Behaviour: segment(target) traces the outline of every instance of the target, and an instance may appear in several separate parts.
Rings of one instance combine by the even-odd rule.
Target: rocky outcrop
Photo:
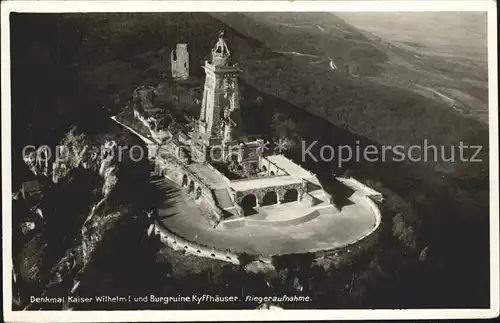
[[[171,135],[168,130],[163,129],[160,125],[163,121],[158,118],[153,116],[146,112],[144,107],[150,104],[146,99],[141,99],[143,100],[139,103],[141,106],[139,107],[137,103],[134,107],[134,111],[133,114],[135,118],[145,126],[149,131],[152,137],[158,142],[163,142],[167,139],[171,137]]]
[[[64,179],[68,179],[72,171],[80,167],[92,170],[97,170],[99,174],[104,180],[102,190],[103,194],[107,195],[117,182],[116,174],[118,162],[118,145],[116,141],[108,139],[100,146],[93,144],[91,140],[83,133],[77,133],[76,129],[74,126],[59,143],[61,144],[52,149],[47,146],[42,146],[36,150],[29,153],[24,156],[24,161],[30,170],[36,175],[51,176],[53,182],[56,183]]]
[[[46,146],[40,146],[39,148],[29,152],[24,155],[23,159],[26,164],[31,172],[36,175],[43,175],[47,176],[50,172],[49,162],[50,158],[50,147]]]
[[[119,212],[115,212],[113,213],[107,214],[96,217],[94,216],[90,218],[86,222],[82,227],[81,233],[82,237],[82,245],[81,243],[82,257],[85,264],[90,258],[91,253],[95,250],[99,242],[101,242],[104,236],[107,231],[113,228],[113,224],[123,215]],[[95,213],[92,213],[93,216]]]
[[[77,291],[82,286],[76,277],[85,271],[93,256],[107,236],[115,230],[118,223],[127,222],[132,216],[141,213],[140,208],[131,212],[130,206],[122,206],[133,202],[119,196],[128,190],[118,188],[121,182],[120,178],[123,166],[133,172],[135,165],[130,163],[126,156],[120,156],[118,139],[108,135],[92,138],[73,127],[62,139],[59,146],[54,149],[55,154],[50,158],[46,158],[49,147],[36,150],[25,156],[24,161],[35,175],[46,177],[49,184],[45,188],[47,197],[43,197],[40,207],[32,208],[31,217],[19,222],[15,229],[20,239],[16,247],[18,253],[14,273],[22,279],[16,286],[20,299],[18,306],[22,307],[29,303],[23,289],[33,291],[34,285],[41,291],[36,295],[68,295]],[[147,226],[135,225],[134,230],[146,232]],[[72,198],[77,206],[68,203],[67,198]],[[65,212],[58,211],[62,204]],[[17,203],[25,203],[18,198]],[[40,210],[39,214],[35,214],[36,210]],[[72,191],[67,195],[62,193]],[[64,241],[64,246],[59,245]]]

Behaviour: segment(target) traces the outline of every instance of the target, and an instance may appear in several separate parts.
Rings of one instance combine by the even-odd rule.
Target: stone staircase
[[[317,203],[315,204],[324,203],[328,203],[329,198],[329,194],[327,193],[323,190],[322,189],[318,189],[310,192],[307,194],[309,195],[318,201],[315,202]]]
[[[302,203],[307,203],[307,205],[311,206],[311,207],[316,205],[317,204],[321,202],[321,201],[316,198],[312,195],[308,193],[305,193],[303,196]]]
[[[219,189],[214,189],[213,191],[216,202],[218,206],[219,207],[224,210],[232,208],[236,207],[235,206],[229,195],[229,191],[225,188],[221,188]]]

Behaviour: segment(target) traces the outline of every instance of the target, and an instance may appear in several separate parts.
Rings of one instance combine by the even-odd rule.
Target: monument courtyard
[[[359,241],[374,232],[380,223],[380,214],[376,202],[382,202],[381,194],[350,178],[333,178],[337,185],[345,187],[349,194],[332,192],[324,188],[318,176],[284,155],[267,149],[268,142],[263,136],[247,133],[246,121],[243,117],[240,105],[239,78],[242,71],[234,60],[222,30],[210,54],[211,59],[204,62],[205,79],[199,117],[189,122],[178,121],[167,110],[168,122],[160,120],[150,112],[159,110],[152,104],[155,91],[140,91],[135,95],[136,101],[132,106],[132,122],[119,115],[113,119],[139,135],[148,144],[154,184],[161,193],[157,216],[157,225],[172,234],[204,247],[269,256],[279,254],[311,252],[341,248]],[[189,82],[189,64],[179,64],[178,60],[189,61],[187,46],[181,45],[172,52],[172,58],[182,49],[182,55],[172,62],[172,74],[176,82]]]

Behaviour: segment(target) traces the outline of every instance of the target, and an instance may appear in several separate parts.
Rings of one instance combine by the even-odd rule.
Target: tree
[[[392,220],[393,224],[393,234],[394,236],[399,238],[401,236],[405,229],[405,225],[402,213],[399,213],[395,215]]]
[[[416,235],[415,231],[412,226],[408,226],[399,237],[399,240],[403,241],[406,246],[411,249],[415,249],[416,247]]]
[[[425,262],[427,260],[428,256],[428,251],[429,247],[427,246],[425,246],[420,253],[419,257],[419,261]]]

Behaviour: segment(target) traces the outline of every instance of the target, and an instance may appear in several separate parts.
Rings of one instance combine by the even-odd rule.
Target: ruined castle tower
[[[205,61],[204,69],[206,74],[199,124],[199,131],[211,137],[221,137],[230,138],[231,134],[227,131],[233,132],[239,123],[239,105],[238,76],[241,71],[237,67],[237,65],[231,63],[231,53],[224,38],[224,31],[221,31],[217,42],[211,53],[212,57],[211,61]]]
[[[171,53],[171,64],[172,78],[180,80],[186,80],[189,76],[189,58],[188,47],[187,49],[188,44],[183,43],[179,43],[176,47]]]

